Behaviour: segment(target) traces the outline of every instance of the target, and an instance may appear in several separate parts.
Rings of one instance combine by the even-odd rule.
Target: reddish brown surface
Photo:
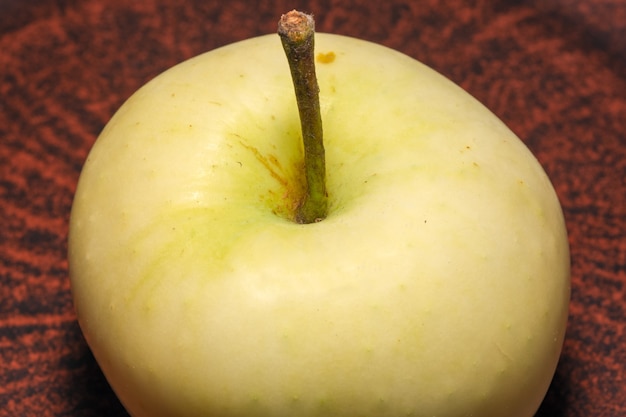
[[[181,60],[232,41],[275,31],[278,14],[295,7],[316,13],[318,30],[350,35],[380,42],[422,60],[463,86],[496,113],[530,146],[552,179],[563,204],[572,248],[572,292],[571,315],[563,355],[539,417],[626,417],[626,49],[626,4],[621,0],[486,1],[351,1],[323,0],[307,2],[255,1],[207,1],[186,2],[98,0],[0,0],[0,275],[0,416],[126,416],[125,412],[111,392],[83,340],[72,309],[66,261],[67,222],[75,186],[82,163],[101,128],[120,104],[138,87],[163,70]]]

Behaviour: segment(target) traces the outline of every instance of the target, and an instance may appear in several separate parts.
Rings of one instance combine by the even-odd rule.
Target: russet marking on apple
[[[264,155],[256,148],[241,141],[238,143],[253,154],[258,162],[266,168],[268,172],[281,186],[281,192],[277,193],[271,189],[267,190],[258,197],[266,202],[274,214],[289,220],[294,219],[294,214],[305,193],[305,186],[301,176],[293,175],[294,172],[303,172],[303,163],[294,163],[291,170],[288,173],[284,170],[275,154]]]

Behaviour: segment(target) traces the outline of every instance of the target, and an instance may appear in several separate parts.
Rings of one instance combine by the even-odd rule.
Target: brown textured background
[[[546,417],[626,417],[626,2],[622,0],[476,0],[370,1],[364,0],[272,1],[50,0],[0,0],[0,416],[125,416],[83,340],[73,312],[68,279],[66,255],[67,223],[76,182],[87,152],[109,117],[137,87],[177,62],[210,49],[251,36],[274,32],[278,15],[295,7],[316,14],[318,30],[360,37],[390,46],[425,62],[464,87],[496,113],[525,141],[547,170],[563,203],[572,249],[572,291],[571,314],[564,351],[552,385],[537,416]]]

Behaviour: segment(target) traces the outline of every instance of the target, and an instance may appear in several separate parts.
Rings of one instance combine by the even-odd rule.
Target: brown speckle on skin
[[[329,51],[331,52],[323,53],[318,53],[316,57],[316,62],[320,63],[321,64],[329,64],[335,61],[336,55],[333,51]]]

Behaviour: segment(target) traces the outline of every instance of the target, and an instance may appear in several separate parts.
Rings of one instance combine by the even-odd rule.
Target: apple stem
[[[306,180],[306,192],[296,211],[295,219],[297,223],[306,224],[320,221],[326,217],[328,208],[328,198],[326,188],[325,152],[323,142],[323,134],[319,98],[319,89],[315,70],[314,53],[314,21],[313,16],[294,10],[286,14],[282,15],[278,25],[278,31],[289,65],[294,86],[301,124],[302,135],[304,147],[304,173]]]

